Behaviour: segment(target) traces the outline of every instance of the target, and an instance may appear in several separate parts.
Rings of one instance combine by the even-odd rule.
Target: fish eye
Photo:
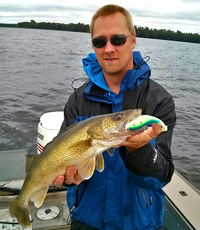
[[[117,113],[116,115],[115,113],[114,119],[117,121],[121,120],[123,117],[123,113]]]

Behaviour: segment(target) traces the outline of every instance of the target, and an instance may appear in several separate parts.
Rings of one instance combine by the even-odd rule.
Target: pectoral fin
[[[95,156],[91,157],[83,162],[79,165],[78,165],[77,169],[78,167],[78,171],[82,178],[87,180],[87,179],[91,178],[92,174],[93,175],[95,168]]]
[[[110,156],[113,156],[114,154],[115,148],[111,148],[106,151],[108,152]]]
[[[104,169],[104,159],[102,154],[98,155],[96,157],[96,163],[95,167],[97,171],[102,172]]]
[[[38,191],[37,191],[32,195],[31,200],[32,201],[34,202],[35,207],[39,208],[40,207],[41,207],[43,203],[47,193],[48,189],[48,187],[44,187],[46,188],[41,189]]]

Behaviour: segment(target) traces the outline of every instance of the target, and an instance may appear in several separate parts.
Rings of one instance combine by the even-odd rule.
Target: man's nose
[[[107,43],[106,43],[104,52],[110,53],[108,52],[114,52],[115,48],[115,46],[111,44],[110,40],[107,40]]]

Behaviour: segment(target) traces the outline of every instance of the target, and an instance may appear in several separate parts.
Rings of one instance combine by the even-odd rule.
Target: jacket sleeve
[[[159,97],[159,100],[155,100],[155,98],[149,97],[150,101],[147,100],[147,104],[149,101],[150,107],[154,107],[152,112],[147,109],[144,113],[160,118],[168,127],[168,131],[162,133],[154,139],[149,143],[136,151],[132,153],[128,153],[124,146],[120,147],[119,150],[121,157],[126,167],[129,171],[130,176],[134,179],[137,185],[143,188],[150,189],[159,189],[165,186],[170,181],[174,171],[174,167],[172,159],[171,148],[172,136],[176,121],[175,107],[174,102],[171,96],[167,92],[165,97]]]

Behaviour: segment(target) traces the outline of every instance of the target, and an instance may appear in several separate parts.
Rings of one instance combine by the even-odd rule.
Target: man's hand
[[[138,149],[149,143],[152,139],[156,138],[161,132],[161,128],[160,125],[156,124],[153,124],[151,128],[150,127],[145,131],[144,132],[126,139],[120,146],[124,146],[125,146],[127,150],[129,153],[137,151],[137,149]],[[119,146],[115,146],[118,147],[120,147]]]
[[[74,184],[78,185],[84,180],[80,175],[78,172],[78,170],[73,166],[71,166],[67,168],[66,173],[65,175],[61,175],[57,176],[54,182],[54,185],[57,187],[61,187],[64,181],[67,185]]]

